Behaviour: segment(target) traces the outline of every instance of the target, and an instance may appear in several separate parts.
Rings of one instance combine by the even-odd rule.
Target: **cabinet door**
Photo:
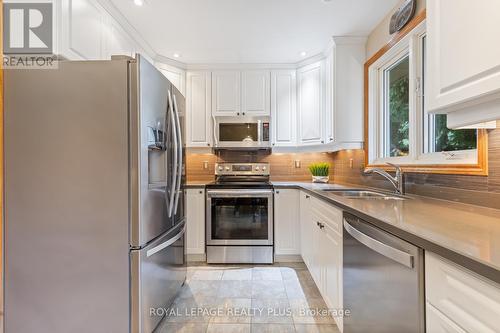
[[[104,54],[103,50],[105,33],[105,11],[98,3],[93,0],[68,0],[61,2],[61,29],[60,33],[61,47],[60,53],[65,57],[71,60],[99,60],[104,59]]]
[[[187,224],[186,233],[186,254],[205,254],[205,189],[186,189],[186,226]]]
[[[311,203],[311,199],[310,195],[302,191],[300,193],[300,242],[301,254],[304,262],[309,269],[311,265],[312,255],[312,248],[313,244],[312,239],[312,226]]]
[[[187,147],[210,147],[212,143],[212,130],[211,107],[211,72],[199,71],[195,72],[187,72],[187,86],[186,97],[187,109]]]
[[[241,74],[241,90],[242,94],[241,98],[242,106],[241,111],[244,116],[270,116],[270,71],[243,71]]]
[[[334,52],[330,53],[325,60],[325,95],[324,128],[324,143],[330,143],[334,141],[335,117],[335,105],[334,101],[335,97],[334,84],[335,80],[334,71]],[[362,128],[362,123],[358,125]]]
[[[427,251],[425,255],[425,294],[427,302],[429,303],[458,326],[469,332],[497,332],[500,325],[500,285],[492,281],[478,276],[457,265],[447,261],[436,255]]]
[[[428,1],[427,12],[427,59],[428,65],[426,81],[426,104],[428,111],[457,111],[468,105],[472,106],[477,103],[488,102],[495,98],[500,97],[500,45],[498,41],[498,31],[500,31],[500,2],[496,0],[479,0],[472,3],[468,0],[434,0]],[[470,108],[471,113],[479,112],[480,108]],[[498,109],[498,101],[495,108]]]
[[[212,73],[212,113],[217,116],[233,116],[240,115],[241,110],[240,107],[240,71],[220,71]]]
[[[272,126],[272,138],[273,146],[296,146],[296,71],[286,70],[281,70],[271,72],[271,104]]]
[[[342,299],[342,237],[332,228],[330,223],[326,219],[323,223],[324,227],[321,231],[319,244],[321,260],[320,266],[321,272],[321,291],[326,303],[330,309],[341,309],[343,304]],[[341,327],[340,318],[335,317],[338,326]]]
[[[298,69],[298,101],[299,117],[298,122],[299,144],[304,145],[311,145],[324,143],[323,137],[324,107],[324,66],[323,62],[319,62]]]
[[[467,333],[457,325],[429,303],[426,303],[426,331],[430,333]]]
[[[160,63],[156,63],[157,68],[161,71],[160,72],[179,90],[185,97],[185,82],[186,72],[182,69],[166,64]]]
[[[105,58],[108,59],[115,55],[124,55],[133,57],[135,53],[135,49],[133,40],[123,30],[114,20],[110,18],[107,23],[106,36]]]
[[[274,197],[274,205],[275,245],[275,255],[300,255],[300,246],[299,201],[300,203],[299,191],[294,189],[276,189]]]

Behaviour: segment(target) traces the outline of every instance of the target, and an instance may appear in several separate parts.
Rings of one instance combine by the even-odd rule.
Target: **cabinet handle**
[[[237,113],[238,117],[240,114],[238,111]]]
[[[275,192],[278,194],[281,192],[278,190]]]
[[[324,140],[321,140],[322,145],[324,142]]]
[[[324,229],[325,225],[324,227],[324,224],[320,223],[319,225],[320,229]]]
[[[207,146],[210,146],[212,144],[208,143],[207,142]]]
[[[331,137],[330,136],[329,141],[333,141],[333,138]]]
[[[311,197],[309,195],[305,195],[305,198],[308,199]]]
[[[245,115],[245,112],[243,112],[242,115]]]
[[[200,189],[199,194],[202,194],[204,192],[201,190]]]

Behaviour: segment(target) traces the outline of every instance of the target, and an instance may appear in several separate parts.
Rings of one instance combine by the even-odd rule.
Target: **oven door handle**
[[[273,194],[273,190],[252,190],[248,189],[250,190],[208,190],[207,192],[207,196],[210,197],[252,197],[261,196],[266,195],[264,196],[269,196]]]

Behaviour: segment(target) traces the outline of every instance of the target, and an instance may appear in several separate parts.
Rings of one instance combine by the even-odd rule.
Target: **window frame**
[[[390,42],[381,49],[365,63],[365,168],[380,167],[390,169],[385,163],[389,162],[401,165],[406,172],[481,175],[488,175],[487,154],[487,134],[486,130],[479,129],[477,133],[477,149],[448,152],[426,152],[425,144],[429,145],[429,129],[434,128],[429,124],[433,118],[426,114],[423,107],[424,100],[423,87],[423,40],[426,34],[425,10],[419,14],[401,31],[394,36]],[[392,157],[383,157],[388,134],[385,130],[384,103],[386,103],[385,93],[380,93],[384,90],[385,71],[401,61],[407,55],[409,55],[409,69],[410,73],[409,88],[410,93],[409,104],[409,152],[408,156]]]

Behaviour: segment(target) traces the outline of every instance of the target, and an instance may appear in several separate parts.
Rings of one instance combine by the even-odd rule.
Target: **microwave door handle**
[[[259,144],[262,142],[262,127],[261,129],[262,122],[263,121],[259,120],[257,122],[257,137],[258,135],[257,139]]]
[[[172,103],[171,90],[168,91],[169,111],[170,117],[169,117],[172,128],[173,140],[174,150],[174,157],[173,155],[174,161],[172,171],[172,187],[170,190],[171,192],[168,209],[169,214],[167,215],[170,217],[172,216],[175,193],[177,176],[177,162],[178,156],[175,152],[176,152],[178,148],[177,137],[177,132],[175,128],[174,109],[173,111]]]
[[[176,125],[178,136],[178,145],[177,149],[178,159],[177,186],[175,199],[174,206],[174,215],[177,214],[178,204],[179,199],[180,195],[181,182],[182,178],[183,158],[183,152],[182,135],[179,115],[176,98],[176,96],[174,93],[173,98],[174,113],[176,117]]]
[[[214,146],[217,147],[218,145],[218,133],[217,129],[218,129],[216,118],[213,114],[212,116],[213,122],[213,128]]]

